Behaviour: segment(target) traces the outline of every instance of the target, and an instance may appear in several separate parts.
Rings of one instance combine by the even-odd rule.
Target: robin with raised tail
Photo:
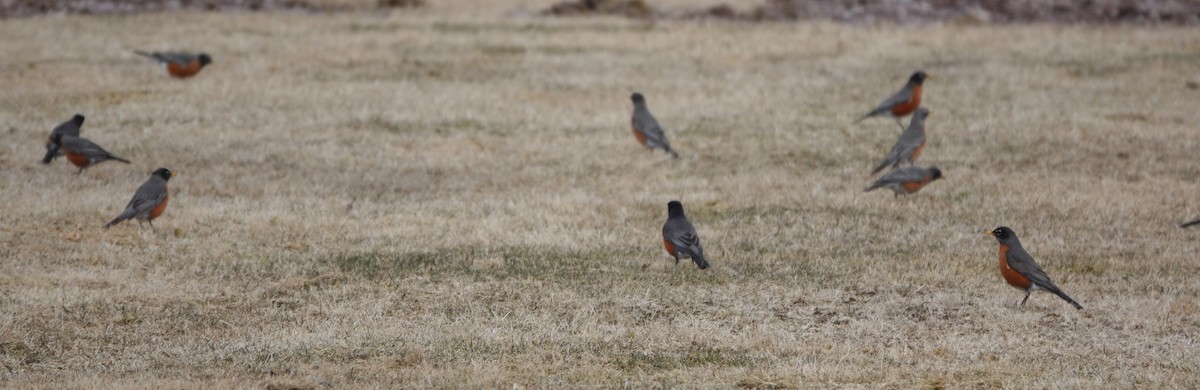
[[[1197,225],[1200,225],[1200,218],[1196,220],[1184,223],[1179,226],[1182,228],[1186,228]]]
[[[122,213],[103,227],[107,229],[123,221],[136,217],[140,221],[147,221],[153,229],[152,221],[164,212],[168,203],[169,195],[167,183],[175,174],[167,168],[158,168],[151,174],[150,178],[139,187]]]
[[[908,126],[901,135],[889,153],[871,173],[873,175],[881,171],[889,165],[894,169],[898,168],[902,163],[906,162],[912,165],[922,152],[926,144],[926,138],[924,122],[929,114],[929,110],[921,107],[914,115]]]
[[[986,233],[998,239],[1000,245],[999,252],[999,271],[1008,284],[1025,292],[1021,305],[1025,304],[1032,291],[1039,290],[1048,291],[1058,296],[1078,309],[1084,308],[1057,287],[1034,260],[1022,247],[1014,231],[1007,227],[1001,226]]]
[[[677,265],[681,257],[690,258],[701,269],[707,269],[709,265],[705,258],[699,238],[694,228],[685,215],[680,201],[670,201],[668,205],[668,218],[663,227],[663,245],[666,250],[675,260]]]
[[[857,123],[869,117],[884,115],[891,115],[903,130],[904,126],[899,119],[912,113],[920,107],[923,82],[929,77],[924,71],[916,71],[910,78],[903,88],[895,94],[884,100],[873,110],[855,121]]]
[[[75,114],[71,119],[55,127],[50,134],[46,146],[46,153],[42,161],[44,164],[48,164],[59,155],[61,151],[55,138],[66,135],[77,137],[80,135],[81,127],[85,119],[83,115],[79,114]]]
[[[674,158],[678,159],[679,155],[672,149],[667,140],[664,132],[656,119],[650,112],[646,104],[644,96],[639,93],[634,93],[631,97],[634,107],[632,115],[632,132],[637,141],[651,150],[658,148],[666,151]]]
[[[76,174],[81,174],[86,170],[91,167],[108,160],[114,160],[123,162],[129,165],[129,160],[113,155],[88,139],[74,136],[58,134],[52,141],[55,144],[63,151],[68,161],[80,169]]]
[[[888,188],[894,192],[894,197],[915,193],[931,182],[943,178],[941,170],[936,167],[925,168],[919,167],[908,167],[892,171],[877,180],[871,185],[864,190],[864,192],[869,192],[879,188]]]
[[[211,57],[207,54],[203,53],[196,54],[176,52],[155,52],[149,53],[141,51],[133,51],[137,54],[154,59],[164,66],[168,73],[175,78],[186,78],[191,77],[200,72],[202,68],[212,63]]]

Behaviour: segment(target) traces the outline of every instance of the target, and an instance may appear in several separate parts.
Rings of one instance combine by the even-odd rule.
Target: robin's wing
[[[98,145],[84,138],[76,137],[63,137],[61,142],[66,150],[76,154],[79,154],[91,157],[103,156],[107,156],[110,154]]]
[[[633,126],[644,135],[645,135],[649,144],[653,146],[661,147],[668,144],[665,137],[665,133],[653,115],[647,110],[638,110],[633,117]]]
[[[1010,247],[1006,254],[1006,261],[1010,268],[1011,268],[1027,278],[1033,283],[1046,290],[1058,291],[1057,287],[1028,253],[1024,249],[1015,245]]]
[[[50,134],[50,138],[54,138],[54,136],[60,134],[65,136],[69,136],[78,137],[80,134],[80,127],[75,125],[73,121],[69,120],[55,127]]]
[[[926,175],[926,171],[924,168],[916,167],[908,167],[890,172],[877,181],[882,184],[901,183],[917,181],[923,180]]]
[[[691,258],[698,256],[703,258],[703,250],[701,246],[699,238],[692,225],[685,219],[677,219],[668,222],[667,240],[675,247],[677,252]]]
[[[198,56],[189,53],[171,52],[156,52],[151,55],[156,59],[162,62],[173,63],[183,65],[190,63]]]
[[[132,209],[135,211],[134,216],[148,212],[161,203],[167,196],[167,189],[165,183],[160,179],[152,178],[140,186],[127,206],[126,210]]]
[[[889,110],[894,106],[908,102],[912,97],[913,90],[910,86],[907,85],[896,93],[881,102],[877,107],[875,111],[881,113],[884,111]]]

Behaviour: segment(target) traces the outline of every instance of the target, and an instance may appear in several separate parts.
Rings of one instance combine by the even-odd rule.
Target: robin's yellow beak
[[[993,236],[994,238],[995,234],[992,230],[987,230],[989,231],[985,231],[985,235],[992,236]]]
[[[171,171],[170,176],[170,177],[174,178],[177,174],[175,171]]]

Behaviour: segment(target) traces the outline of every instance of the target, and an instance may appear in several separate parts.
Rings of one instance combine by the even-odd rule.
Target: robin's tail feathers
[[[1181,228],[1186,228],[1197,225],[1200,225],[1200,219],[1196,219],[1198,220],[1191,221],[1180,225]]]
[[[138,50],[134,50],[135,54],[143,56],[154,59],[159,59],[153,54]]]
[[[1081,305],[1066,294],[1057,288],[1047,290],[1058,296],[1072,305],[1077,309],[1083,310],[1082,305]]]
[[[136,210],[132,208],[127,208],[124,212],[108,223],[103,228],[107,229],[125,220],[132,218],[136,212]]]
[[[872,176],[877,174],[883,170],[890,164],[891,164],[891,161],[885,159],[881,164],[872,170],[871,174]]]
[[[115,156],[110,154],[108,157],[110,159],[126,163],[127,164],[131,164],[131,162],[130,161],[120,157]]]

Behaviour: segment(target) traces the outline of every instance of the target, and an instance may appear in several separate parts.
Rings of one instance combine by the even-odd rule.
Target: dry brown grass
[[[1200,80],[1200,29],[1005,27],[858,28],[826,24],[643,23],[614,18],[553,20],[520,16],[515,3],[487,3],[470,15],[462,3],[392,14],[173,14],[99,18],[54,16],[0,22],[0,198],[0,379],[6,387],[414,387],[615,386],[748,387],[1190,387],[1200,386],[1199,230],[1178,230],[1174,223],[1200,215],[1196,91],[1184,84]],[[862,192],[871,165],[894,141],[896,126],[883,118],[848,125],[919,67],[934,75],[927,88],[930,143],[921,161],[943,167],[948,178],[907,199]],[[1078,312],[1051,295],[1037,293],[1024,308],[996,271],[996,242],[980,233],[1001,224],[1012,226],[1053,278],[1087,308]],[[106,163],[79,177],[62,161],[43,167],[38,161],[48,129],[77,111],[88,116],[84,134],[135,164]],[[154,167],[178,170],[171,206],[153,231],[130,224],[102,230]],[[682,197],[714,263],[707,272],[667,260],[658,240],[667,201]],[[643,91],[683,159],[644,151],[628,134],[629,93]],[[216,62],[192,81],[171,80],[131,49],[206,49]]]

